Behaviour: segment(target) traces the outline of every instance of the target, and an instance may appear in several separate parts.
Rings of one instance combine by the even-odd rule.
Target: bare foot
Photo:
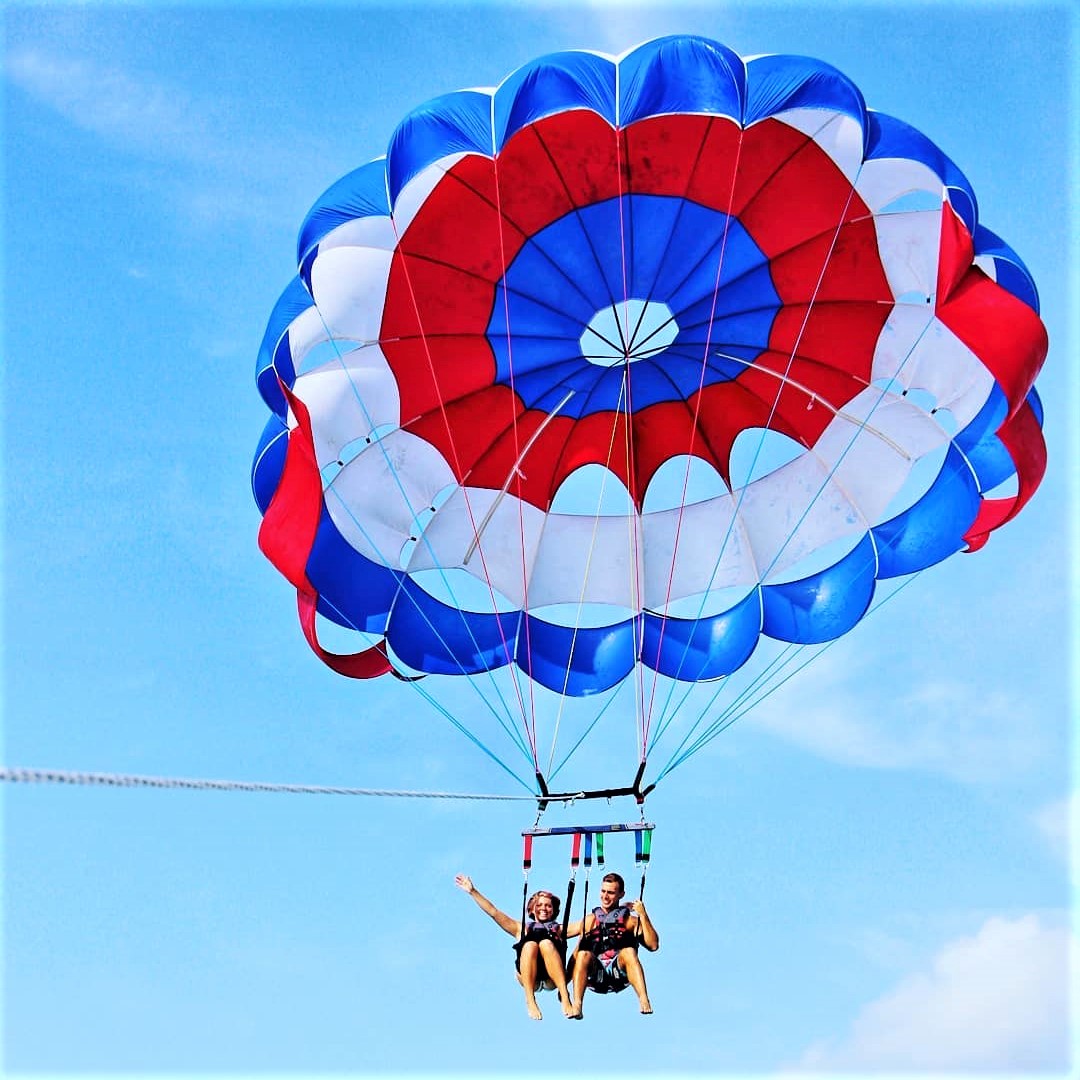
[[[527,1002],[527,1010],[530,1018],[534,1020],[542,1020],[542,1014],[536,1002],[532,1001],[533,1002]]]
[[[647,1000],[640,1003],[640,1013],[644,1015],[649,1015],[653,1013],[653,1009],[650,1002]]]
[[[579,1020],[583,1019],[583,1014],[580,1006],[575,1006],[566,1014],[568,1018]]]

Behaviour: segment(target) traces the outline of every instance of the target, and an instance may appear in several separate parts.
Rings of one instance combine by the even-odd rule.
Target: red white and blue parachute
[[[326,662],[347,675],[478,676],[508,667],[525,714],[522,682],[577,699],[635,680],[641,761],[651,742],[643,713],[659,679],[689,684],[722,679],[742,668],[762,642],[827,643],[853,628],[869,609],[879,582],[915,573],[960,550],[977,548],[1030,499],[1046,467],[1040,406],[1032,384],[1048,349],[1033,281],[1017,254],[979,222],[975,194],[959,169],[918,130],[867,108],[852,81],[827,64],[794,55],[744,58],[699,36],[652,40],[618,58],[587,51],[548,55],[514,72],[497,88],[453,92],[413,110],[394,131],[384,156],[345,176],[319,199],[300,229],[297,274],[273,309],[258,360],[257,385],[271,413],[252,467],[264,552],[297,589],[305,635]],[[318,643],[316,614],[364,634],[365,648],[343,657]],[[527,714],[528,756],[539,765]]]

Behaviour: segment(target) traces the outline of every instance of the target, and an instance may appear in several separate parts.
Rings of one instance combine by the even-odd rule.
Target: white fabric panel
[[[346,540],[360,552],[375,560],[397,565],[401,548],[415,529],[415,515],[429,507],[435,495],[454,480],[452,472],[440,453],[425,441],[398,429],[359,454],[341,470],[326,491],[326,501],[331,517]]]
[[[751,549],[741,521],[734,520],[734,498],[729,494],[684,507],[680,528],[678,510],[667,510],[645,515],[642,523],[645,546],[645,606],[653,610],[662,611],[666,602],[700,594],[709,588],[719,588],[757,582],[758,576]],[[671,569],[678,529],[678,546],[674,574]]]
[[[414,549],[408,567],[410,571],[439,567],[463,567],[481,581],[489,580],[496,590],[519,606],[524,604],[524,575],[531,570],[544,523],[544,512],[509,495],[500,498],[498,491],[472,488],[467,490],[457,489],[437,511],[424,530],[423,539]],[[478,547],[465,565],[464,558],[497,498],[498,504],[483,528]]]
[[[745,489],[738,512],[750,542],[755,561],[767,581],[788,567],[830,541],[865,530],[866,524],[838,486],[827,479],[830,470],[812,454],[806,454],[754,482]]]
[[[809,136],[828,154],[848,180],[854,183],[861,167],[863,158],[863,129],[856,119],[844,113],[830,113],[826,109],[791,109],[778,114],[774,118]]]
[[[883,214],[875,217],[874,222],[882,263],[894,298],[915,291],[929,298],[936,294],[940,245],[941,211],[924,210]]]
[[[392,258],[391,252],[375,248],[359,247],[339,247],[320,252],[311,267],[311,283],[314,297],[322,317],[333,336],[350,338],[362,342],[376,341],[379,336],[387,284]]]
[[[359,218],[348,221],[337,227],[319,241],[319,255],[336,248],[347,247],[361,247],[393,251],[396,245],[396,238],[392,222],[386,214]]]
[[[466,156],[466,152],[457,152],[440,159],[427,166],[411,179],[400,192],[392,209],[392,223],[395,234],[402,238],[409,226],[428,197],[449,170]]]
[[[337,460],[343,448],[357,439],[367,437],[374,428],[389,424],[396,427],[400,422],[400,403],[396,382],[379,347],[374,345],[346,353],[340,361],[334,360],[299,377],[294,386],[294,392],[309,409],[318,464],[320,468]]]
[[[985,403],[993,384],[993,377],[974,353],[926,309],[899,304],[893,309],[878,339],[871,373],[874,379],[894,378],[906,389],[924,389],[936,398],[939,408],[949,408],[961,429],[973,418]]]
[[[530,609],[558,603],[597,603],[635,609],[642,603],[643,587],[639,564],[642,550],[641,526],[638,517],[608,516],[598,518],[561,514],[548,515],[533,567],[528,592]]]
[[[868,206],[875,213],[900,198],[918,192],[930,193],[941,204],[944,200],[944,187],[938,176],[924,164],[912,160],[891,158],[880,158],[865,162],[856,185],[859,195]]]
[[[320,314],[315,308],[308,308],[291,323],[287,331],[289,349],[293,362],[294,371],[299,371],[307,354],[316,346],[327,341],[328,336]]]
[[[834,469],[832,480],[867,524],[876,525],[887,506],[906,480],[916,460],[947,443],[948,435],[925,411],[904,397],[869,387],[843,409],[845,415],[834,418],[814,447],[814,453],[830,471]]]

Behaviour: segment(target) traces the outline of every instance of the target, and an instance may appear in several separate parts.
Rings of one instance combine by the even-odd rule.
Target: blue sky
[[[1019,251],[1038,282],[1051,350],[1040,380],[1050,465],[1036,499],[982,550],[936,567],[670,777],[647,804],[657,829],[646,897],[663,945],[645,964],[656,1015],[641,1021],[627,998],[591,1001],[586,1024],[528,1023],[512,973],[509,942],[452,884],[460,870],[507,911],[520,902],[520,830],[532,824],[530,805],[4,784],[3,1066],[8,1074],[548,1074],[554,1069],[621,1073],[1066,1072],[1071,1043],[1065,953],[1072,945],[1068,820],[1074,813],[1076,482],[1076,20],[1065,3],[1011,5],[464,6],[180,7],[7,4],[4,12],[3,763],[84,771],[402,789],[512,793],[502,775],[405,685],[352,684],[323,669],[303,645],[289,588],[260,554],[247,470],[266,415],[251,378],[266,317],[292,272],[295,233],[313,200],[339,176],[379,154],[399,117],[444,90],[492,84],[535,55],[576,46],[617,52],[659,33],[702,32],[742,53],[799,52],[829,61],[856,81],[870,105],[921,128],[963,168],[979,197],[981,219]],[[567,852],[553,840],[538,850],[531,882],[564,891]],[[631,875],[632,850],[610,841],[607,860]]]

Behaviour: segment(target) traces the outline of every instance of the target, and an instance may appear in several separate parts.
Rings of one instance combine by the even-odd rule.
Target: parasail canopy
[[[900,120],[869,110],[852,82],[828,64],[797,56],[740,57],[718,42],[686,35],[650,41],[617,58],[584,50],[545,56],[509,75],[497,88],[451,92],[413,110],[391,135],[384,155],[340,179],[315,204],[300,229],[296,275],[273,309],[258,359],[257,386],[271,413],[252,467],[263,551],[297,589],[303,632],[325,662],[350,677],[461,675],[480,685],[506,673],[510,686],[489,710],[544,784],[538,743],[537,694],[564,702],[633,686],[634,742],[641,766],[673,711],[652,727],[657,689],[727,680],[772,642],[811,646],[837,640],[868,612],[882,581],[904,578],[962,550],[974,550],[1027,503],[1045,471],[1041,406],[1032,384],[1048,349],[1033,281],[1017,254],[980,223],[975,195],[964,175],[929,139]],[[353,654],[330,653],[319,642],[317,616],[362,635]]]

